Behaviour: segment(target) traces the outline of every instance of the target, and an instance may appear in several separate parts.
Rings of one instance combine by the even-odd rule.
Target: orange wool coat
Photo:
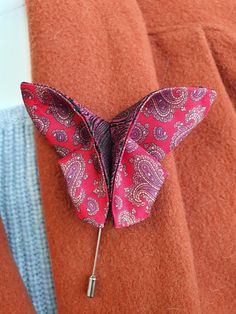
[[[55,87],[81,102],[97,114],[107,120],[154,89],[168,86],[201,85],[216,89],[218,96],[208,116],[163,163],[169,174],[152,210],[152,216],[139,224],[123,229],[114,229],[110,218],[103,231],[97,273],[98,280],[95,299],[88,299],[86,295],[87,280],[90,275],[97,235],[97,230],[76,218],[58,165],[56,152],[39,133],[35,133],[42,200],[58,310],[60,314],[95,313],[178,313],[231,314],[236,311],[236,169],[235,165],[236,151],[236,118],[235,113],[236,93],[236,6],[233,0],[219,1],[142,0],[136,1],[106,0],[90,0],[51,1],[27,0],[33,81],[47,84]],[[13,260],[1,224],[0,227],[0,271],[1,275],[0,286],[1,313],[33,313],[33,308]]]

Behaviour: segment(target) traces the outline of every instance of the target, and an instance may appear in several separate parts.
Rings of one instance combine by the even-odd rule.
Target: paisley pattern
[[[148,144],[144,144],[144,146],[148,153],[156,159],[156,160],[160,161],[165,158],[165,153],[163,149],[154,143],[150,143]]]
[[[164,131],[163,127],[159,126],[160,127],[154,127],[153,132],[153,136],[154,134],[155,139],[160,140],[166,140],[168,136],[166,131]]]
[[[134,118],[135,117],[137,112],[138,112],[138,108],[142,105],[142,101],[144,100],[141,100],[120,113],[114,118],[113,118],[112,122],[112,126],[117,125],[121,125],[122,123],[126,124],[127,122],[131,122]]]
[[[145,139],[147,137],[148,133],[149,124],[147,123],[144,125],[140,124],[142,123],[137,122],[132,129],[130,136],[130,137],[134,142],[138,143],[142,143]]]
[[[23,89],[25,90],[22,90],[22,95],[23,99],[28,99],[29,100],[34,99],[34,94],[30,91],[32,90],[27,89]]]
[[[121,197],[117,195],[115,195],[114,198],[116,208],[119,210],[123,207],[123,201]]]
[[[49,107],[46,111],[47,114],[51,114],[54,116],[55,120],[66,127],[69,127],[75,125],[75,123],[73,119],[74,117],[74,112],[70,110],[70,108],[64,105],[66,104],[62,102],[60,97],[56,96],[54,96],[53,100],[46,100],[47,103],[51,105]]]
[[[78,218],[97,227],[103,227],[110,208],[112,211],[114,222],[116,228],[126,227],[137,223],[150,216],[152,206],[166,177],[166,173],[160,163],[170,151],[176,147],[202,120],[207,114],[216,96],[216,91],[203,87],[178,87],[166,88],[152,92],[123,112],[117,115],[110,123],[95,115],[76,101],[53,88],[45,85],[22,83],[22,95],[29,114],[38,129],[55,148],[60,157],[59,162],[67,185],[67,189],[76,211]]]
[[[215,90],[211,90],[210,97],[209,95],[210,101],[210,107],[212,105],[215,100],[217,96],[217,94]]]
[[[126,171],[126,165],[124,165],[120,164],[118,169],[117,172],[116,176],[115,181],[116,186],[119,187],[122,183],[122,178],[124,176],[125,178],[128,175]],[[122,173],[124,175],[122,176]]]
[[[94,185],[95,187],[93,191],[97,196],[98,198],[105,197],[106,194],[105,181],[102,179],[98,181],[96,180],[94,180]]]
[[[135,151],[138,147],[138,145],[134,140],[131,139],[127,140],[126,147],[126,149],[125,147],[126,151],[130,153]]]
[[[114,174],[117,170],[117,168],[119,164],[121,154],[124,148],[126,138],[129,130],[138,112],[142,105],[144,100],[141,100],[135,104],[119,114],[114,118],[113,119],[110,124],[110,128],[112,143],[112,166],[111,183],[111,187],[114,183]]]
[[[162,168],[158,162],[154,163],[152,158],[146,156],[138,155],[129,161],[134,164],[134,169],[133,184],[130,188],[125,188],[126,195],[130,202],[135,205],[140,206],[145,206],[145,201],[149,201],[154,202],[156,195],[163,183],[165,177],[164,172]]]
[[[90,141],[91,136],[90,135],[87,126],[83,123],[85,122],[81,122],[76,128],[75,132],[73,135],[73,144],[76,146],[80,144],[81,144],[83,149],[88,150],[91,148],[91,139]]]
[[[56,151],[59,155],[63,157],[67,156],[70,152],[70,150],[64,147],[62,147],[58,145],[53,145]]]
[[[185,110],[185,106],[188,96],[188,91],[186,87],[181,87],[183,88],[164,89],[158,94],[150,99],[150,100],[144,107],[142,111],[147,117],[154,116],[156,120],[163,122],[168,122],[172,120],[174,113],[177,109],[179,109],[183,111]]]
[[[200,105],[196,106],[198,107],[195,107],[188,112],[185,116],[185,123],[189,123],[190,124],[185,125],[183,122],[179,121],[175,123],[175,128],[177,128],[177,130],[174,134],[171,140],[170,145],[170,149],[174,149],[193,129],[197,124],[201,122],[204,117],[204,113],[206,109],[206,108]],[[192,121],[191,123],[188,122]]]
[[[135,209],[132,209],[131,212],[126,210],[123,211],[118,214],[118,220],[119,226],[124,227],[130,226],[139,222],[143,220],[142,218],[137,219],[135,215],[136,213]]]
[[[93,164],[96,171],[100,173],[101,171],[101,167],[99,162],[99,158],[97,154],[96,153],[92,153],[94,154],[91,154],[91,159],[89,159],[89,163]]]
[[[91,197],[88,197],[87,202],[87,211],[89,215],[95,215],[99,210],[99,206],[97,201],[95,201],[97,200]]]
[[[207,92],[207,88],[200,88],[202,89],[197,88],[193,90],[190,94],[190,98],[194,101],[199,101],[204,97]]]
[[[54,129],[52,132],[53,137],[55,137],[55,139],[59,142],[66,142],[68,138],[66,132],[64,130]]]
[[[41,103],[46,104],[53,104],[53,99],[52,94],[51,94],[49,89],[46,86],[42,85],[37,85],[36,88],[36,95],[38,99],[39,99]]]
[[[74,102],[74,106],[75,110],[81,113],[84,117],[87,123],[87,130],[90,130],[91,134],[94,139],[98,149],[102,161],[107,182],[108,182],[109,185],[110,180],[111,170],[110,164],[111,166],[111,148],[110,150],[111,145],[110,124],[101,118],[92,113],[87,109],[80,105],[76,102]],[[80,134],[81,137],[85,139],[85,141],[82,142],[85,143],[86,139],[87,135],[85,134]],[[86,144],[84,144],[85,148],[85,149],[89,149],[89,143],[88,141],[86,146]]]
[[[46,117],[44,116],[40,116],[36,114],[35,113],[36,109],[37,111],[37,106],[30,106],[32,107],[27,107],[27,110],[32,120],[36,127],[42,135],[46,135],[47,132],[50,124],[50,120]]]
[[[78,189],[81,185],[83,180],[87,178],[88,177],[86,173],[85,172],[85,162],[81,154],[74,153],[71,158],[66,163],[61,165],[62,170],[64,174],[65,179],[66,179],[68,191],[73,203],[77,209],[78,210],[79,210],[79,206],[83,201],[85,197],[85,190],[83,189],[82,188],[78,194]]]

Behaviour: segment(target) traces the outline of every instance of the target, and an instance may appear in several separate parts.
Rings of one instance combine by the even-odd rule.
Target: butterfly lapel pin
[[[216,90],[204,87],[171,87],[160,89],[151,93],[108,122],[94,114],[76,101],[53,88],[46,85],[26,83],[24,81],[21,85],[22,96],[27,110],[35,126],[55,149],[60,157],[58,161],[65,179],[66,185],[77,216],[83,221],[91,224],[98,228],[98,237],[92,274],[89,279],[87,295],[93,298],[96,280],[95,271],[102,228],[106,221],[108,212],[111,210],[115,228],[121,228],[136,224],[150,216],[152,206],[163,184],[167,174],[161,163],[165,156],[181,142],[203,119],[207,115],[212,104],[216,97]]]

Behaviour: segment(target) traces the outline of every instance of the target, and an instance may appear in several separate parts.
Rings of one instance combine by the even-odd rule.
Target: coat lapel
[[[44,212],[59,313],[119,313],[130,313],[134,309],[138,313],[165,313],[178,310],[183,313],[206,313],[227,312],[234,302],[233,280],[231,274],[234,268],[228,262],[233,256],[231,243],[235,240],[232,221],[235,198],[229,201],[223,196],[231,194],[233,176],[226,175],[233,157],[228,155],[224,146],[220,145],[217,136],[224,130],[231,129],[231,135],[227,137],[228,147],[233,147],[233,139],[236,135],[232,120],[230,98],[226,95],[203,31],[195,27],[170,27],[175,19],[173,14],[179,12],[178,8],[172,11],[160,1],[150,7],[149,2],[141,1],[138,6],[136,2],[113,1],[103,2],[70,1],[70,5],[61,3],[57,6],[48,0],[43,2],[27,1],[31,47],[33,81],[55,86],[88,106],[93,111],[107,120],[154,89],[170,85],[206,85],[220,90],[221,107],[217,106],[204,123],[196,129],[176,153],[165,160],[164,165],[170,174],[152,210],[152,217],[137,225],[126,229],[115,230],[110,219],[103,232],[97,275],[98,281],[96,296],[92,301],[86,297],[87,278],[90,274],[96,240],[96,230],[87,224],[80,222],[73,213],[63,177],[57,164],[57,154],[36,131],[37,155]],[[187,9],[197,14],[188,1]],[[226,120],[220,119],[220,113],[224,113]],[[215,159],[219,152],[223,159]],[[232,156],[236,156],[236,151],[232,148]],[[202,15],[199,7],[197,13]]]

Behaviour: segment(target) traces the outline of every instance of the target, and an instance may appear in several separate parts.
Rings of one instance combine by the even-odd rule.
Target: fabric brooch
[[[70,98],[54,88],[45,85],[22,82],[21,87],[23,99],[27,110],[35,126],[55,148],[60,157],[58,161],[65,178],[68,192],[75,209],[76,215],[82,220],[98,227],[98,238],[92,274],[89,281],[88,297],[94,296],[95,282],[95,269],[102,228],[106,222],[108,211],[112,213],[115,228],[126,227],[140,222],[150,216],[152,206],[163,184],[167,174],[161,163],[166,154],[176,147],[203,119],[207,114],[216,96],[216,91],[205,87],[171,87],[160,89],[149,94],[108,122],[95,115],[75,100]]]

